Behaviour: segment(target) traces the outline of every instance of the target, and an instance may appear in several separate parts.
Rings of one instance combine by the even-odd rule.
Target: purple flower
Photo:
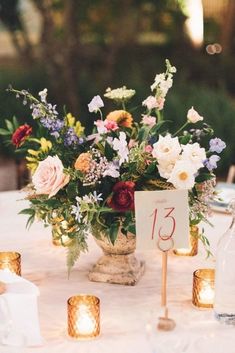
[[[209,157],[204,163],[204,164],[210,172],[211,170],[212,172],[212,170],[217,168],[217,163],[220,159],[220,157],[216,155],[213,155]]]
[[[212,152],[221,153],[222,151],[226,146],[225,142],[223,141],[219,138],[213,138],[215,139],[211,139],[209,143],[210,145],[210,147],[209,151]]]
[[[83,139],[78,138],[78,137],[75,132],[74,129],[75,128],[69,127],[67,131],[64,138],[64,145],[66,146],[70,146],[74,145],[75,146],[79,144],[83,143]]]
[[[64,126],[64,121],[59,119],[53,119],[49,116],[46,116],[42,118],[41,117],[40,121],[43,126],[49,130],[51,135],[57,138],[59,137],[59,133],[62,129]]]

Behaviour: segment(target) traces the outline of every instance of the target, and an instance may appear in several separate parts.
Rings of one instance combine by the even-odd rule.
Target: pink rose
[[[110,131],[115,131],[119,128],[117,122],[111,120],[107,120],[107,118],[104,122],[104,124],[107,130]]]
[[[151,116],[147,115],[143,115],[141,123],[149,126],[152,127],[156,124],[156,117]]]
[[[40,162],[32,178],[33,183],[37,194],[47,194],[49,198],[53,196],[69,182],[70,177],[63,172],[64,167],[61,161],[57,155],[55,156],[49,156],[44,160]]]

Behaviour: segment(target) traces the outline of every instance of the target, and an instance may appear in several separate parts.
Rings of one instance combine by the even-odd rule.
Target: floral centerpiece
[[[218,154],[225,148],[225,143],[218,138],[212,138],[213,131],[193,107],[188,110],[184,125],[175,132],[169,131],[169,121],[163,119],[163,110],[167,93],[171,87],[176,69],[166,59],[166,71],[155,76],[150,95],[142,101],[143,114],[135,119],[130,109],[130,101],[135,94],[134,90],[124,87],[116,89],[107,89],[104,98],[113,101],[117,106],[117,110],[105,113],[105,104],[101,96],[95,96],[88,105],[89,112],[98,114],[98,118],[94,123],[93,134],[86,135],[82,126],[69,112],[60,117],[55,106],[47,102],[47,88],[39,93],[39,98],[35,98],[27,90],[18,91],[10,87],[9,91],[23,98],[23,104],[29,104],[32,111],[32,116],[39,126],[34,132],[30,125],[26,124],[19,126],[16,119],[6,121],[8,129],[1,129],[0,133],[11,136],[11,141],[17,150],[26,153],[27,166],[32,176],[31,181],[27,188],[30,207],[20,212],[29,215],[28,226],[36,219],[42,220],[45,225],[52,225],[53,237],[68,248],[68,267],[72,267],[82,251],[87,251],[87,238],[91,232],[96,238],[103,234],[114,245],[120,228],[123,236],[135,233],[134,192],[140,190],[188,189],[190,212],[190,224],[195,225],[207,218],[210,202],[214,196],[214,171],[220,158]],[[200,234],[202,241],[207,244],[205,236]]]

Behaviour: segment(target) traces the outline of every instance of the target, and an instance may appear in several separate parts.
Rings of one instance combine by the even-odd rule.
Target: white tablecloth
[[[89,253],[82,255],[72,272],[68,281],[66,265],[66,249],[52,245],[50,232],[49,228],[44,228],[41,223],[34,224],[29,231],[25,229],[26,216],[16,214],[27,205],[26,201],[15,201],[23,198],[23,194],[16,192],[1,192],[0,197],[0,251],[19,251],[22,255],[22,275],[36,284],[40,288],[39,306],[41,330],[46,343],[41,347],[31,348],[17,348],[0,346],[0,353],[120,353],[226,353],[235,353],[235,328],[221,325],[214,319],[213,310],[198,310],[191,305],[192,275],[194,270],[200,268],[214,267],[214,259],[205,260],[205,253],[201,248],[199,255],[191,258],[185,257],[178,257],[172,254],[169,258],[168,296],[170,316],[176,321],[177,325],[174,331],[163,333],[155,329],[160,313],[161,254],[156,250],[150,253],[136,254],[146,260],[146,272],[137,285],[133,287],[90,282],[87,277],[88,271],[100,256],[101,251],[91,238],[89,246]],[[67,319],[67,307],[66,302],[69,297],[80,293],[88,293],[96,295],[101,298],[101,333],[100,337],[92,341],[75,342],[67,337],[66,329]],[[214,228],[205,225],[206,234],[211,242],[213,252],[219,238],[230,224],[230,217],[223,214],[215,214],[210,220],[214,224]]]

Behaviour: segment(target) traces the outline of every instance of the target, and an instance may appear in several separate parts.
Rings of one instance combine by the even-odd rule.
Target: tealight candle
[[[193,288],[192,303],[196,306],[200,308],[211,308],[213,307],[214,297],[214,281],[215,273],[214,269],[200,269],[193,272]]]
[[[0,270],[7,269],[17,275],[21,276],[21,256],[19,253],[15,252],[0,252]]]
[[[80,339],[89,339],[94,338],[98,336],[100,332],[100,301],[97,297],[90,295],[77,295],[79,296],[74,296],[68,299],[68,332],[69,336],[79,340]]]
[[[180,256],[193,256],[197,255],[198,251],[198,232],[199,230],[197,226],[192,226],[190,227],[189,242],[189,246],[186,248],[178,248],[173,250],[174,254]]]

